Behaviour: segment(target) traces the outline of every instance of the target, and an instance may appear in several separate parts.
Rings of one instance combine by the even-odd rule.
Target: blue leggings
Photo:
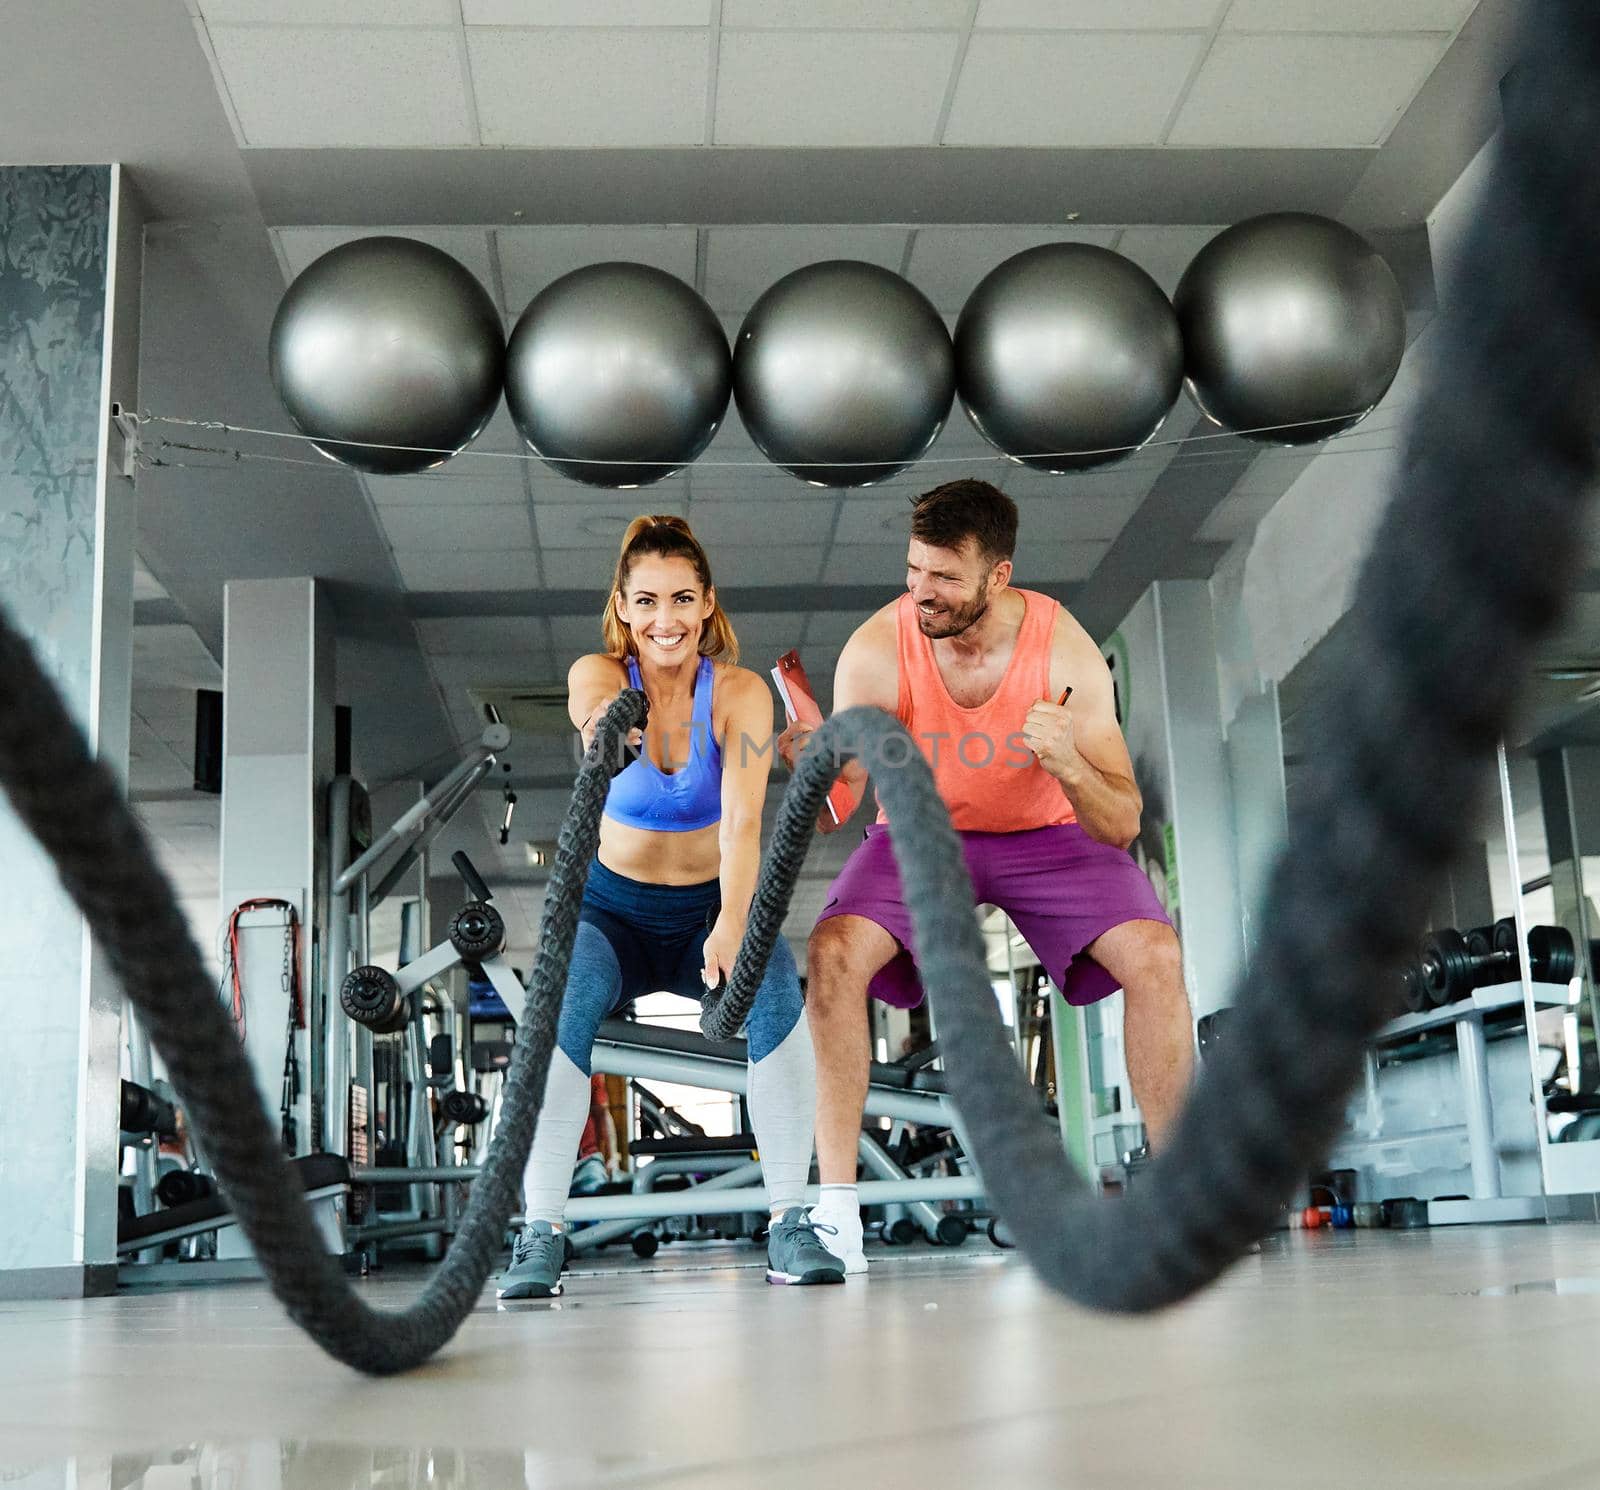
[[[592,1046],[601,1022],[647,992],[667,991],[699,1001],[702,989],[703,946],[709,931],[708,919],[721,900],[717,881],[691,886],[666,886],[643,883],[618,874],[595,861],[587,881],[558,1030],[558,1045],[582,1072],[589,1073]],[[786,939],[779,936],[746,1023],[750,1060],[760,1062],[783,1042],[802,1017],[803,1003],[796,965]]]
[[[601,1021],[647,992],[667,991],[699,999],[704,941],[720,896],[716,882],[684,887],[645,884],[623,877],[595,862],[587,881],[558,1029],[558,1050],[553,1054],[532,1149],[524,1179],[525,1212],[530,1219],[561,1223],[588,1103],[592,1048]],[[748,1054],[747,1103],[760,1154],[769,1203],[776,1213],[803,1204],[811,1160],[815,1093],[814,1062],[795,962],[785,939],[778,938],[747,1022]]]

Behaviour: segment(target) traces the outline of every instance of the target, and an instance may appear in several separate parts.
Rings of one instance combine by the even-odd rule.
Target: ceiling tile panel
[[[1152,484],[1169,461],[1168,453],[1142,452],[1100,469],[1059,476],[1006,462],[987,476],[1020,503],[1083,505],[1104,502],[1107,511],[1131,512],[1147,494]]]
[[[680,472],[643,487],[631,488],[600,488],[576,481],[555,472],[539,461],[531,469],[531,482],[535,507],[574,505],[593,507],[598,503],[609,512],[627,511],[632,515],[655,512],[681,513],[688,498],[687,476]],[[626,523],[615,528],[619,540]]]
[[[891,576],[898,581],[902,574],[912,508],[904,495],[878,495],[861,492],[851,494],[844,500],[834,540],[839,545],[897,545],[899,557]]]
[[[1170,297],[1183,273],[1196,255],[1224,226],[1131,226],[1125,229],[1118,244],[1118,251],[1147,271]]]
[[[1032,545],[1019,545],[1015,563],[1013,583],[1022,586],[1088,579],[1111,546],[1109,542],[1045,542]]]
[[[192,737],[196,705],[194,688],[147,684],[142,677],[135,677],[131,711],[166,740]]]
[[[726,587],[808,584],[816,580],[823,546],[796,543],[782,547],[723,544],[712,539],[711,555],[717,584]],[[595,588],[597,613],[610,586],[616,559],[615,545],[591,548],[563,547],[547,550],[546,568],[559,575],[561,587]],[[555,629],[558,646],[564,636],[593,637],[579,643],[587,647],[598,645],[597,622],[579,623],[575,628],[561,622]]]
[[[1042,35],[974,34],[965,59],[943,141],[946,145],[1072,147],[1156,144],[1205,41],[1196,35],[1105,33]]]
[[[1218,37],[1190,90],[1168,138],[1174,145],[1287,148],[1377,147],[1387,137],[1445,51],[1446,36],[1404,38],[1226,35]]]
[[[722,0],[721,24],[724,31],[736,29],[875,29],[899,31],[939,29],[958,30],[966,26],[970,0]]]
[[[809,614],[805,612],[739,611],[732,617],[745,657],[745,665],[764,673],[784,651],[799,645]]]
[[[1104,542],[1115,538],[1138,505],[1139,498],[1075,495],[1072,485],[1060,484],[1051,497],[1017,497],[1010,481],[1002,478],[997,484],[1014,495],[1019,511],[1018,555],[1030,549],[1083,541]],[[868,544],[899,543],[903,563],[904,547],[909,538],[910,514],[908,504],[899,499],[856,496],[846,502],[835,537],[838,544]],[[1042,573],[1040,563],[1032,562],[1029,567]],[[1072,577],[1064,571],[1059,577]]]
[[[532,548],[532,528],[527,506],[501,503],[490,505],[460,504],[443,511],[416,505],[392,506],[381,509],[381,518],[390,543],[396,551],[421,550],[440,552],[486,552]]]
[[[1472,12],[1479,0],[1341,0],[1335,5],[1323,0],[1233,0],[1223,22],[1223,30],[1254,30],[1276,32],[1347,32],[1456,31]]]
[[[648,501],[617,500],[617,494],[597,491],[593,500],[581,503],[567,502],[539,503],[535,508],[535,519],[540,547],[548,554],[553,550],[605,547],[615,561],[618,546],[629,523],[642,512],[661,512],[685,515],[687,503],[681,496],[666,496],[651,488]],[[565,566],[565,557],[553,561],[560,566]],[[563,579],[562,588],[569,587]]]
[[[803,656],[808,659],[813,653],[838,652],[859,627],[873,614],[870,609],[864,608],[859,611],[818,611],[813,613],[808,622]],[[885,595],[885,603],[893,599],[894,595]]]
[[[405,505],[444,508],[498,504],[525,507],[528,501],[519,461],[497,460],[463,453],[436,471],[408,476],[362,476],[375,503],[381,508]]]
[[[958,43],[956,33],[792,32],[724,32],[721,39],[714,138],[721,145],[814,146],[932,145]]]
[[[912,488],[915,495],[940,481],[959,475],[992,475],[1002,469],[1006,461],[983,437],[971,422],[957,397],[940,432],[923,461],[894,480],[894,489]]]
[[[176,623],[135,626],[132,632],[132,672],[140,687],[189,688],[221,688],[222,670],[189,625]]]
[[[797,544],[813,546],[826,543],[832,526],[835,504],[821,503],[762,504],[712,498],[691,501],[688,516],[698,534],[707,545],[714,563],[723,545]]]
[[[893,598],[905,585],[906,543],[883,541],[874,543],[850,544],[835,544],[828,556],[821,575],[821,582],[826,585],[883,585],[885,603]]]
[[[211,27],[214,52],[246,144],[255,147],[359,147],[388,148],[464,146],[473,143],[455,30],[330,27]]]
[[[713,0],[459,0],[461,17],[468,26],[629,27],[703,27],[709,25]]]
[[[1183,29],[1209,29],[1228,0],[980,0],[974,25],[979,28],[1102,30]]]
[[[724,586],[754,586],[808,584],[817,580],[825,543],[791,543],[783,546],[716,545],[714,555],[718,583]]]
[[[549,649],[524,651],[477,652],[453,654],[433,654],[430,659],[435,675],[445,686],[466,687],[490,687],[547,684],[556,680],[555,662]]]
[[[1139,500],[1109,496],[1074,496],[1069,486],[1052,498],[1019,498],[1016,561],[1034,573],[1052,579],[1079,579],[1075,566],[1082,558],[1077,547],[1086,544],[1108,544],[1124,529],[1139,506]],[[1057,569],[1053,559],[1060,553],[1064,559],[1064,567]]]
[[[610,589],[617,557],[617,545],[613,543],[585,546],[561,545],[557,548],[541,540],[547,570],[556,576],[555,584],[561,589],[590,589],[595,592],[597,613]],[[597,633],[593,642],[585,644],[585,650],[598,650],[599,640]],[[546,509],[540,508],[536,516],[541,519]]]
[[[548,650],[550,643],[548,622],[543,617],[453,617],[438,619],[421,619],[415,623],[425,651],[436,654],[518,652]]]
[[[423,549],[402,551],[396,554],[396,560],[407,588],[414,591],[484,591],[533,589],[539,584],[535,553],[530,550],[518,552],[477,553],[440,552]]]
[[[809,486],[794,475],[768,463],[721,465],[714,463],[693,466],[690,479],[695,500],[730,500],[762,505],[777,503],[793,503],[806,505],[818,511],[830,512],[839,493],[834,490]]]
[[[253,24],[283,27],[306,25],[334,25],[372,27],[423,26],[442,27],[455,25],[459,19],[458,0],[198,0],[198,8],[209,25]]]
[[[1079,580],[1089,577],[1111,544],[1105,541],[1058,540],[1047,536],[1036,536],[1032,543],[1019,541],[1015,564],[1016,583],[1023,584]],[[887,603],[904,585],[906,556],[905,543],[835,544],[823,572],[824,584],[853,585],[883,583]]]
[[[706,36],[699,32],[632,28],[550,30],[546,31],[473,27],[467,35],[482,138],[485,145],[523,147],[668,146],[698,144],[704,140],[709,53]]]
[[[569,664],[579,656],[602,649],[601,613],[608,591],[609,576],[607,581],[597,588],[593,614],[554,616],[549,619],[553,646],[556,656]]]
[[[527,454],[526,446],[510,415],[508,407],[502,397],[488,425],[469,447],[472,451],[508,454]],[[474,459],[469,462],[479,474],[486,476],[498,465],[503,465],[508,474],[515,474],[520,468],[510,462],[492,462]]]

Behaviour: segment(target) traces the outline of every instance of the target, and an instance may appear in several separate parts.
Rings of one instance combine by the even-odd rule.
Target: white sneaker
[[[846,1274],[861,1274],[867,1272],[868,1264],[864,1254],[862,1222],[859,1207],[832,1208],[820,1203],[809,1210],[808,1219],[816,1229],[819,1239],[826,1248],[843,1263]]]

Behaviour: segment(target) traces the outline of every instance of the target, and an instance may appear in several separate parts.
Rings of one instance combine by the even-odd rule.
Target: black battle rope
[[[1405,491],[1385,517],[1353,600],[1354,644],[1331,685],[1333,722],[1266,896],[1264,946],[1238,994],[1233,1036],[1218,1047],[1151,1178],[1118,1203],[1095,1202],[1067,1162],[1014,1061],[988,987],[963,860],[922,758],[888,717],[854,710],[825,725],[792,782],[729,991],[725,1019],[752,997],[839,752],[855,751],[871,765],[889,818],[926,984],[936,1005],[954,1089],[987,1187],[1038,1271],[1056,1289],[1098,1308],[1151,1309],[1194,1292],[1273,1223],[1278,1205],[1331,1142],[1367,1036],[1389,1015],[1394,968],[1445,869],[1463,850],[1483,796],[1484,765],[1511,720],[1533,644],[1552,627],[1582,558],[1583,497],[1593,475],[1600,388],[1600,282],[1590,263],[1600,232],[1600,173],[1590,170],[1590,142],[1600,139],[1600,8],[1583,0],[1545,0],[1532,10],[1524,68],[1508,93],[1504,149],[1487,198],[1496,210],[1472,229],[1441,363],[1410,434]],[[502,1120],[456,1241],[420,1301],[402,1313],[376,1313],[357,1300],[314,1230],[264,1109],[242,1097],[254,1081],[139,827],[20,637],[0,616],[0,776],[20,817],[45,846],[146,1024],[277,1293],[293,1317],[335,1357],[374,1374],[405,1369],[443,1344],[475,1302],[513,1206],[549,1058],[586,866],[594,851],[606,782],[626,731],[643,723],[644,698],[627,692],[606,713],[564,826]]]
[[[607,711],[576,783],[548,887],[536,965],[511,1060],[499,1123],[456,1237],[420,1298],[402,1311],[375,1311],[359,1299],[313,1225],[309,1208],[282,1152],[281,1137],[254,1094],[255,1078],[229,1018],[213,991],[168,884],[110,772],[92,757],[83,734],[0,606],[0,778],[19,817],[45,848],[140,1016],[204,1145],[232,1210],[246,1232],[273,1290],[291,1315],[330,1355],[364,1372],[383,1375],[415,1367],[448,1341],[477,1302],[519,1197],[553,1043],[585,878],[594,855],[605,797],[628,731],[645,722],[644,695],[625,693]]]

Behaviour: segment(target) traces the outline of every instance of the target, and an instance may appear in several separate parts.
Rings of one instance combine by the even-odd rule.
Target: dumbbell
[[[164,1207],[170,1208],[207,1198],[215,1193],[215,1184],[211,1176],[191,1170],[175,1169],[162,1175],[156,1187],[157,1198]]]
[[[1528,949],[1533,981],[1565,984],[1577,975],[1578,967],[1575,945],[1571,934],[1561,926],[1536,925],[1530,928],[1528,934]],[[1508,951],[1514,956],[1516,949],[1514,922],[1507,918],[1496,924],[1494,947],[1497,954],[1503,950]]]
[[[444,1093],[441,1104],[442,1111],[447,1121],[453,1124],[476,1125],[488,1116],[488,1104],[480,1094],[455,1090]]]
[[[397,1033],[405,1027],[411,1016],[411,1000],[401,993],[394,976],[382,967],[365,965],[352,970],[342,982],[340,992],[341,1006],[348,1017],[377,1034]]]
[[[1419,963],[1420,978],[1429,1003],[1438,1007],[1470,996],[1476,988],[1516,978],[1519,959],[1514,922],[1506,917],[1491,927],[1474,928],[1465,935],[1450,927],[1433,932],[1423,943]],[[1571,935],[1559,926],[1537,926],[1530,929],[1527,943],[1534,981],[1565,983],[1576,974],[1576,951]]]
[[[119,1129],[128,1134],[151,1134],[166,1138],[177,1137],[177,1117],[173,1104],[146,1087],[123,1079],[120,1088]]]
[[[1428,1007],[1428,994],[1422,979],[1422,971],[1419,963],[1413,962],[1404,966],[1401,971],[1401,1001],[1407,1012],[1420,1012]]]
[[[501,951],[505,942],[505,925],[498,911],[484,902],[474,901],[464,905],[451,920],[447,935],[453,949],[466,961],[478,962]]]

